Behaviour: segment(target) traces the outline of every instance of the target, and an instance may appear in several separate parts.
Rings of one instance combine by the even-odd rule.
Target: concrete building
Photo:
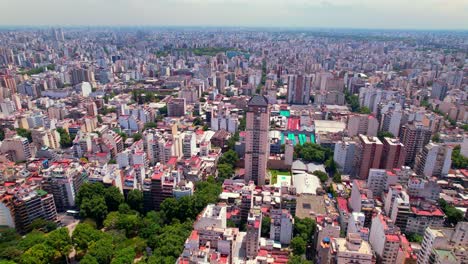
[[[246,146],[245,155],[245,178],[246,182],[253,180],[255,184],[260,186],[265,184],[265,179],[267,166],[267,162],[269,157],[269,145],[270,109],[267,98],[263,96],[256,95],[249,100],[247,113],[246,114],[246,133],[245,142]]]
[[[293,228],[294,220],[292,216],[287,209],[271,209],[270,212],[271,223],[270,228],[270,239],[280,242],[283,245],[289,245],[291,241],[293,233]]]
[[[339,170],[341,170],[343,174],[354,174],[354,169],[355,156],[357,148],[357,143],[349,138],[343,138],[343,141],[337,142],[334,149],[334,155],[333,159],[339,166]]]
[[[377,119],[373,116],[371,115],[361,114],[357,114],[359,115],[353,115],[349,116],[347,125],[348,135],[352,137],[361,134],[374,137],[378,135],[377,134],[379,127],[379,123]]]
[[[380,164],[382,155],[383,145],[381,141],[376,137],[372,137],[363,135],[359,135],[359,139],[357,153],[355,161],[356,169],[357,176],[361,179],[367,179],[369,173],[369,169],[374,168],[380,168]]]
[[[343,264],[359,263],[362,264],[369,264],[373,263],[373,254],[372,249],[368,242],[362,240],[359,234],[353,233],[348,233],[347,238],[334,238],[332,241],[331,252],[335,259],[334,263]]]
[[[54,197],[46,192],[29,186],[20,186],[18,185],[12,188],[11,185],[0,197],[0,225],[15,228],[18,233],[23,234],[29,232],[31,229],[31,223],[37,219],[42,219],[53,222],[57,222],[57,213],[54,201]]]
[[[186,115],[186,102],[184,98],[171,98],[167,104],[168,117],[182,117]]]
[[[369,237],[369,241],[371,245],[377,256],[377,262],[384,264],[397,264],[398,251],[400,250],[400,243],[399,230],[388,217],[384,217],[381,213],[376,216],[372,218],[372,224]]]
[[[28,139],[24,137],[18,136],[17,135],[11,138],[7,138],[2,141],[0,147],[0,152],[4,154],[8,154],[9,158],[13,161],[16,162],[21,161],[25,161],[33,157]]]
[[[60,135],[56,130],[46,129],[42,127],[34,129],[31,130],[32,143],[33,142],[34,143],[40,148],[45,146],[46,147],[54,149],[59,149],[60,147]]]
[[[312,81],[312,75],[288,75],[288,93],[287,100],[289,104],[308,104],[310,100],[311,89]]]
[[[406,151],[405,165],[414,166],[415,159],[417,154],[429,143],[431,136],[431,130],[420,123],[412,123],[402,126],[399,137],[401,142],[405,147]]]
[[[467,263],[468,259],[468,255],[466,253],[466,248],[468,245],[468,222],[459,222],[455,228],[440,228],[428,227],[425,231],[423,240],[421,244],[421,249],[418,254],[418,264],[441,263]]]
[[[401,168],[404,164],[405,159],[406,155],[406,151],[404,145],[397,139],[385,137],[382,142],[383,144],[383,153],[380,168],[384,169],[389,170],[396,168]]]
[[[385,170],[381,169],[370,169],[369,174],[367,181],[367,187],[372,191],[373,195],[373,196],[380,197],[387,188],[387,173]]]
[[[76,197],[80,188],[88,179],[88,175],[83,166],[78,163],[72,163],[68,161],[59,161],[54,163],[48,168],[43,171],[43,177],[42,188],[53,195],[56,207],[58,212],[63,212],[74,207],[76,204]]]
[[[415,172],[419,175],[423,175],[427,177],[433,177],[431,176],[441,177],[447,175],[451,166],[452,148],[453,147],[440,144],[436,144],[431,142],[425,146],[421,152],[416,156],[415,167]]]
[[[184,133],[183,144],[183,157],[185,158],[189,158],[197,154],[196,143],[196,137],[195,133],[191,131],[188,131]]]
[[[261,233],[262,215],[260,208],[252,208],[249,213],[247,220],[247,233],[245,238],[246,240],[246,257],[249,259],[253,259],[257,256],[260,244],[259,243]]]
[[[226,216],[226,205],[221,204],[219,205],[212,204],[208,204],[202,212],[199,217],[197,221],[194,225],[194,230],[201,230],[205,229],[209,227],[216,228],[221,228],[225,229],[227,227]]]

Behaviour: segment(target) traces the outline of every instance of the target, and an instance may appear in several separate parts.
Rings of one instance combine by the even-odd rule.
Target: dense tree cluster
[[[290,245],[293,255],[289,258],[288,264],[308,264],[314,262],[304,259],[303,255],[307,253],[306,251],[308,247],[309,247],[313,244],[316,225],[315,221],[310,218],[298,219],[300,218],[295,217],[294,222],[294,235]]]
[[[382,141],[385,137],[393,138],[395,137],[391,132],[385,131],[380,131],[377,133],[377,137],[380,138],[378,139]]]
[[[67,228],[54,229],[47,221],[37,221],[34,227],[51,233],[34,230],[23,237],[19,236],[14,229],[0,229],[0,263],[69,263],[68,257],[73,250],[75,259],[84,264],[114,264],[133,263],[135,258],[140,258],[142,263],[174,264],[182,251],[184,243],[191,231],[195,218],[208,203],[215,203],[221,191],[221,186],[215,182],[214,178],[210,177],[207,181],[197,183],[194,195],[179,199],[171,198],[164,201],[160,212],[151,211],[143,215],[143,193],[138,190],[129,191],[126,200],[116,187],[106,187],[99,183],[85,183],[78,192],[77,201],[82,217],[86,219],[78,224],[70,235]]]

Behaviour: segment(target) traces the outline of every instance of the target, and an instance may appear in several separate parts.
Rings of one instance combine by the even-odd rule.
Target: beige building
[[[370,245],[367,241],[363,241],[360,235],[356,233],[349,233],[346,238],[337,238],[333,239],[332,244],[330,249],[335,259],[337,264],[349,264],[353,263],[366,264],[373,264],[373,254],[372,249]]]
[[[2,143],[0,147],[0,152],[4,154],[8,154],[9,155],[11,160],[15,162],[20,161],[25,161],[33,157],[31,152],[30,145],[27,138],[15,135],[14,137],[5,139]]]
[[[45,146],[53,149],[57,149],[60,148],[60,135],[56,130],[46,129],[45,129],[42,127],[39,128],[31,130],[32,139],[33,143],[34,143],[40,148]]]

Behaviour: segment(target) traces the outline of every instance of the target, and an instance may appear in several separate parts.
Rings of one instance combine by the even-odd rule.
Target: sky
[[[77,26],[81,25],[92,26],[226,26],[272,27],[350,28],[401,29],[456,29],[468,30],[468,0],[0,0],[0,5],[3,11],[0,20],[0,26],[18,25],[57,26]]]

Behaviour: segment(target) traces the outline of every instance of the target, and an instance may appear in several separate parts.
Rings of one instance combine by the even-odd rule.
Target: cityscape
[[[282,27],[242,26],[191,25],[183,26],[133,26],[25,25],[13,26],[0,22],[0,263],[164,264],[461,264],[468,262],[468,30],[436,30]]]

